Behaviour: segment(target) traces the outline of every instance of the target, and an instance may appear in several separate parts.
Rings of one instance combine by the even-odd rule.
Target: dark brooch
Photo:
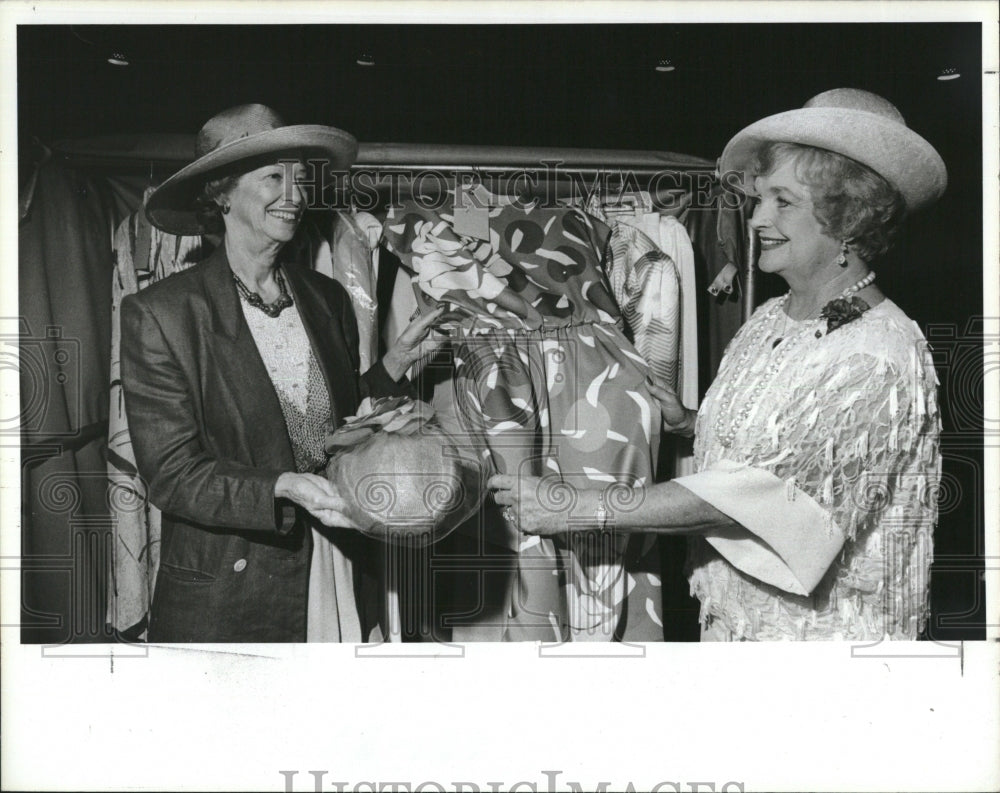
[[[830,301],[821,309],[820,319],[825,319],[827,323],[826,333],[828,334],[836,329],[857,319],[870,309],[870,305],[860,297],[853,296],[849,298],[840,297]],[[823,335],[821,331],[816,331],[817,339]]]

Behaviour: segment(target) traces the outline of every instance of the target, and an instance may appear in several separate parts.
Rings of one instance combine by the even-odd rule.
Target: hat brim
[[[220,147],[197,159],[164,181],[147,200],[145,212],[151,224],[162,230],[175,235],[196,236],[208,232],[199,222],[195,213],[194,203],[207,179],[227,173],[240,172],[234,167],[240,164],[250,165],[256,160],[285,153],[301,155],[309,160],[322,160],[328,162],[332,170],[345,170],[355,161],[358,150],[358,142],[351,134],[337,128],[321,125],[293,125],[275,129],[242,138]]]
[[[720,159],[720,173],[745,172],[754,153],[763,143],[772,141],[802,144],[835,152],[860,162],[882,176],[901,193],[909,213],[930,204],[942,195],[947,185],[947,170],[939,154],[929,142],[906,126],[874,113],[852,109],[828,107],[813,107],[787,111],[767,117],[750,125],[735,135],[726,146]]]

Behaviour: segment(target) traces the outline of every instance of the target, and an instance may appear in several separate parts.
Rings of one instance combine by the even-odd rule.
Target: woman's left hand
[[[686,409],[673,389],[650,382],[648,385],[650,392],[659,404],[663,424],[666,431],[686,437],[693,437],[697,416],[697,411]]]
[[[569,484],[554,477],[541,478],[530,476],[495,475],[489,481],[488,486],[495,491],[493,497],[496,503],[503,506],[504,517],[522,532],[545,536],[592,530],[598,527],[591,519],[595,515],[597,504],[597,491],[578,489]],[[582,520],[574,519],[582,515],[589,519]]]
[[[433,325],[445,313],[445,306],[440,306],[433,311],[410,322],[382,359],[383,366],[393,380],[399,380],[415,362],[422,358],[428,357],[437,351],[447,340],[447,335],[433,330]]]

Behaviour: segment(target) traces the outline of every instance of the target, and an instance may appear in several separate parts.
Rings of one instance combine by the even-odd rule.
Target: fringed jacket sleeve
[[[720,399],[700,415],[701,472],[675,480],[741,523],[753,536],[720,533],[706,539],[736,568],[775,587],[799,595],[809,594],[833,565],[845,544],[880,527],[897,561],[925,568],[929,555],[918,548],[928,538],[936,516],[935,494],[939,477],[938,430],[934,369],[924,342],[900,343],[899,334],[880,334],[877,321],[863,333],[849,326],[816,343],[828,345],[822,354],[793,360],[786,371],[774,371],[768,389],[730,395],[739,400],[757,397],[746,417],[747,430],[726,450],[717,439],[717,428],[725,425],[727,417],[718,413]],[[850,568],[843,570],[844,584],[872,593],[886,584],[888,549],[870,557],[856,555]],[[751,340],[746,335],[734,341],[733,357]]]

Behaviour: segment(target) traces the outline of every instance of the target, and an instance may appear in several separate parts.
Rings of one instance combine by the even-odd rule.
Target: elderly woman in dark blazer
[[[286,126],[272,110],[259,104],[228,109],[208,121],[197,136],[197,160],[166,181],[148,200],[146,211],[151,223],[174,234],[225,233],[221,243],[204,262],[125,299],[122,305],[122,380],[137,466],[147,483],[151,502],[163,511],[161,561],[151,608],[149,640],[169,642],[270,642],[306,640],[312,528],[321,524],[341,558],[332,607],[333,635],[347,642],[375,638],[381,608],[376,566],[378,552],[342,512],[344,504],[334,485],[315,473],[325,463],[324,440],[329,424],[353,414],[362,396],[399,395],[410,389],[404,373],[417,358],[436,314],[413,323],[380,362],[360,374],[357,324],[346,291],[332,280],[299,266],[282,253],[303,217],[305,162],[325,161],[337,170],[348,167],[358,152],[355,138],[336,128],[314,125]]]

